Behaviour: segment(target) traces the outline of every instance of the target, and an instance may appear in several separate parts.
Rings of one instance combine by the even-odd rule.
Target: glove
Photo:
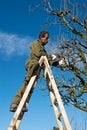
[[[51,57],[52,55],[52,60],[56,60],[57,59],[56,55],[52,54]]]
[[[60,60],[59,63],[60,66],[65,64],[64,61],[65,60]]]
[[[68,60],[65,58],[61,60],[60,59],[59,64],[61,66],[68,66],[69,64]]]

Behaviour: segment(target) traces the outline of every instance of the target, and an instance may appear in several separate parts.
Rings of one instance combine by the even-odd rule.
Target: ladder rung
[[[49,85],[49,91],[53,91],[52,87],[53,86]]]
[[[60,111],[58,114],[58,118],[60,121],[60,118],[62,114]]]
[[[54,104],[57,105],[57,100],[55,96],[54,100]]]

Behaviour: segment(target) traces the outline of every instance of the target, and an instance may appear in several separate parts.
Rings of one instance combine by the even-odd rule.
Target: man
[[[41,56],[46,56],[50,65],[56,66],[57,62],[56,64],[55,57],[55,55],[52,56],[47,54],[47,53],[44,47],[48,42],[49,37],[49,33],[46,31],[41,31],[39,35],[39,40],[37,40],[32,43],[30,47],[30,59],[27,60],[26,64],[26,68],[27,74],[21,87],[14,98],[13,97],[12,103],[10,107],[10,110],[11,112],[15,112],[18,106],[23,95],[28,84],[31,77],[34,73],[37,69],[38,71],[39,64],[39,60]],[[29,110],[25,107],[27,106],[25,104],[22,109],[23,112],[27,112]],[[27,100],[28,103],[29,99],[29,97]]]

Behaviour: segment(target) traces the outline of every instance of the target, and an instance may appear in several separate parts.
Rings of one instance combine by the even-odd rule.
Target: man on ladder
[[[56,61],[56,57],[55,55],[51,55],[47,54],[47,53],[44,47],[48,42],[49,37],[49,33],[46,31],[41,31],[39,35],[39,40],[34,41],[31,45],[30,48],[30,59],[27,60],[26,65],[26,69],[27,73],[25,77],[24,81],[21,87],[16,94],[12,101],[12,103],[10,107],[10,111],[13,112],[15,112],[16,111],[19,104],[24,93],[29,82],[31,77],[35,74],[38,69],[39,65],[39,60],[41,56],[46,56],[50,65],[55,66],[59,65],[58,64],[58,61]],[[25,104],[22,109],[22,112],[26,112],[29,110],[26,108],[26,104]],[[27,99],[27,102],[29,102],[29,96]],[[31,94],[32,92],[34,90],[31,90]]]

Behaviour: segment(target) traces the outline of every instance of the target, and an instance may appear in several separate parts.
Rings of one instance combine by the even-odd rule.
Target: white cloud
[[[17,35],[13,34],[9,34],[0,32],[0,54],[5,57],[10,57],[20,55],[18,56],[23,55],[27,55],[28,54],[29,56],[29,45],[32,41],[33,39],[30,37],[20,37]]]

